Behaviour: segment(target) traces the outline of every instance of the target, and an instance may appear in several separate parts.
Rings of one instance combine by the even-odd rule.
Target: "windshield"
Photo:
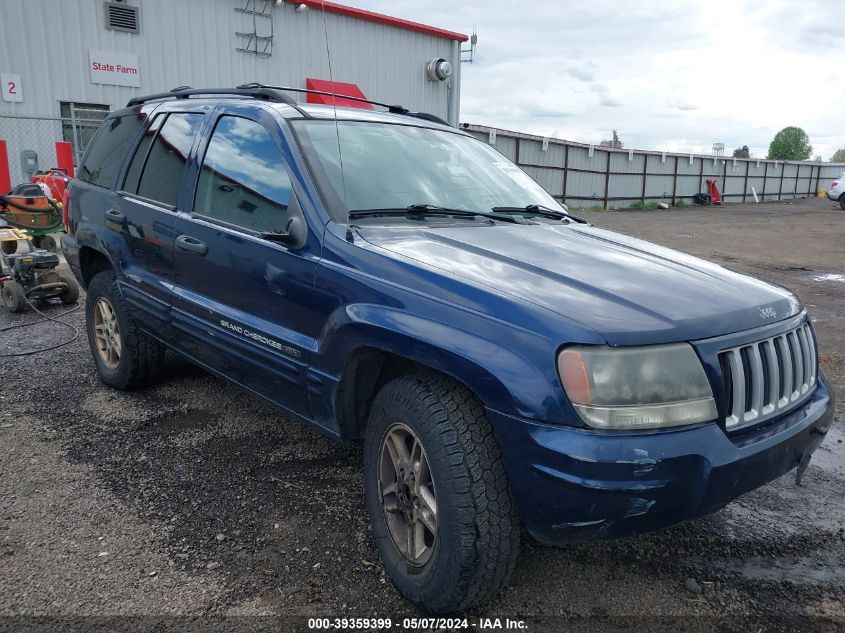
[[[345,222],[348,210],[403,209],[411,205],[430,205],[447,208],[489,212],[494,207],[521,207],[539,205],[564,212],[563,208],[539,185],[501,154],[481,141],[459,134],[441,130],[403,125],[368,122],[338,121],[337,133],[334,120],[303,120],[293,122],[316,179],[321,182],[338,210],[336,220]],[[341,151],[338,156],[338,133]]]

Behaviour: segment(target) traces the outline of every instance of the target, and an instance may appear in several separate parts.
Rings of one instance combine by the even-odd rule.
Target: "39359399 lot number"
[[[393,628],[394,621],[390,618],[308,618],[308,630],[389,630]],[[402,630],[453,630],[470,629],[470,623],[467,618],[453,618],[433,617],[431,618],[404,618],[401,622]],[[399,620],[394,623],[400,625]]]

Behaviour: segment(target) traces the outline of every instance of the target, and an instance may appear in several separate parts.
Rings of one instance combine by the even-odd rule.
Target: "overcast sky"
[[[784,126],[797,125],[807,132],[816,153],[828,161],[834,150],[845,145],[845,0],[733,0],[729,1],[623,0],[347,0],[355,6],[466,33],[476,27],[479,38],[475,64],[463,64],[461,120],[539,134],[592,143],[608,138],[615,127],[626,147],[674,151],[710,152],[714,141],[724,142],[728,156],[735,147],[748,144],[753,155],[764,158],[773,135]]]

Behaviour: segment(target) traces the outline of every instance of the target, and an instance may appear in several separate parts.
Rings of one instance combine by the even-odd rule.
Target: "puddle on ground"
[[[756,556],[750,557],[744,561],[736,561],[725,566],[742,576],[755,580],[779,583],[784,581],[799,585],[839,585],[845,571],[841,565],[837,564],[823,554],[815,553],[808,556],[796,557],[785,556],[776,558]]]
[[[824,440],[820,447],[814,452],[810,463],[820,467],[825,470],[834,472],[845,476],[845,431],[838,427],[831,427],[828,431]]]
[[[813,275],[812,280],[818,282],[824,282],[845,283],[845,274],[831,273],[824,273],[826,274]]]

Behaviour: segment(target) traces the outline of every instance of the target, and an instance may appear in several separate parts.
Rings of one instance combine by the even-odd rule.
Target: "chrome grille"
[[[728,430],[764,421],[790,408],[810,393],[816,382],[817,374],[816,348],[811,327],[805,323],[798,327],[775,336],[722,351],[719,355],[728,396],[728,415],[725,421]]]

